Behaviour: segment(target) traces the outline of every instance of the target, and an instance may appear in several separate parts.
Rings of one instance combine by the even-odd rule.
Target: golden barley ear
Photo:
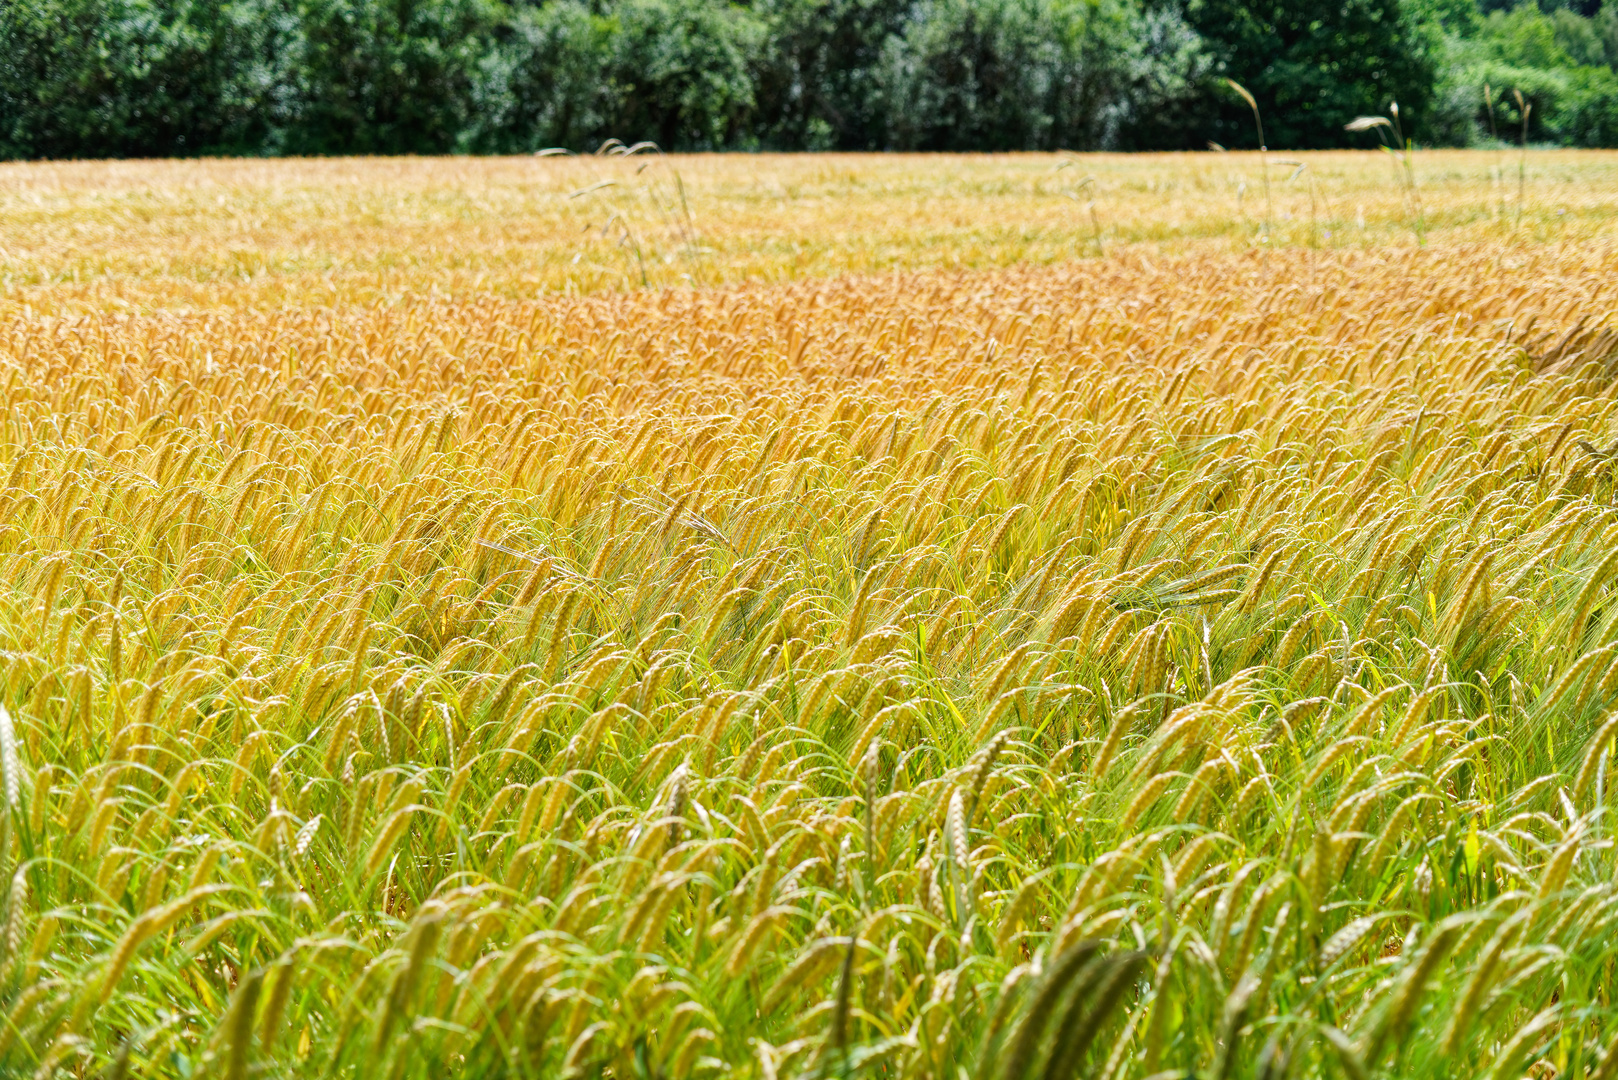
[[[1238,83],[1233,79],[1226,77],[1225,81],[1229,87],[1237,93],[1251,109],[1257,110],[1257,104],[1253,95],[1242,85]]]
[[[1607,1045],[1595,1068],[1588,1075],[1588,1080],[1618,1080],[1618,1035],[1615,1035]]]
[[[848,940],[841,967],[829,1034],[821,1052],[822,1066],[830,1064],[829,1055],[837,1055],[846,1073],[848,1061],[849,1026],[856,955],[860,938],[857,930]]]

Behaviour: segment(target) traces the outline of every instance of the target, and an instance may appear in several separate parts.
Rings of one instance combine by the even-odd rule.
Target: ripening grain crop
[[[1106,1077],[1618,1077],[1618,859],[1611,834],[1618,709],[1618,257],[1614,155],[1543,155],[1520,222],[1488,154],[1418,157],[1428,245],[1418,248],[1384,160],[1320,154],[1276,190],[1268,243],[1226,174],[1254,178],[1255,156],[1079,159],[1085,187],[1055,158],[668,158],[638,175],[619,162],[297,162],[23,166],[0,173],[0,966],[0,1073],[44,1077]]]

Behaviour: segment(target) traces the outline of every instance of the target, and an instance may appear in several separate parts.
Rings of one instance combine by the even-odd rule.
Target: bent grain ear
[[[1374,129],[1380,127],[1391,127],[1392,123],[1388,118],[1379,116],[1360,116],[1346,125],[1344,130],[1352,132],[1360,132]]]
[[[1238,93],[1251,109],[1257,110],[1258,106],[1254,97],[1245,87],[1234,80],[1227,77],[1224,81],[1237,93]]]

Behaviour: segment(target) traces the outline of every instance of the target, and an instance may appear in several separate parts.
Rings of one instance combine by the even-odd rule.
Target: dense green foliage
[[[1393,98],[1418,115],[1425,110],[1434,78],[1433,39],[1408,3],[1397,0],[1346,0],[1329,11],[1293,0],[1191,0],[1187,10],[1192,25],[1213,47],[1221,68],[1253,92],[1267,121],[1267,138],[1272,145],[1303,148],[1341,145],[1343,125],[1356,116],[1381,112]],[[1248,145],[1255,140],[1253,114],[1234,94],[1207,99],[1212,107],[1198,131],[1229,146]]]
[[[1591,146],[1618,146],[1618,12],[1618,6],[1608,6],[1587,17],[1565,6],[1546,13],[1531,4],[1495,11],[1461,22],[1445,38],[1446,61],[1438,88],[1440,103],[1435,115],[1437,134],[1446,141],[1465,144],[1486,136]],[[1528,110],[1526,132],[1513,90],[1520,93]]]
[[[587,150],[612,137],[678,149],[1130,149],[1257,145],[1251,112],[1221,79],[1243,82],[1258,101],[1272,147],[1354,145],[1343,124],[1399,102],[1405,131],[1420,142],[1467,144],[1492,137],[1592,146],[1618,144],[1618,10],[1593,3],[1541,7],[1490,0],[1352,0],[1325,6],[1258,0],[432,0],[12,0],[0,5],[0,156],[12,158],[210,154],[520,152],[558,145]],[[1525,132],[1513,90],[1531,105]]]

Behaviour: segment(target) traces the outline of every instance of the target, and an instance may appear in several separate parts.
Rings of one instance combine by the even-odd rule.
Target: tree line
[[[1365,144],[1345,124],[1398,102],[1403,131],[1424,145],[1464,145],[1492,140],[1618,146],[1618,4],[1484,0],[1334,0],[1330,2],[1203,0],[0,0],[0,158],[371,153],[518,153],[558,146],[587,151],[609,138],[654,141],[666,149],[950,150],[1239,148],[1257,144],[1251,112],[1223,80],[1236,79],[1253,93],[1271,146],[1305,148]]]

